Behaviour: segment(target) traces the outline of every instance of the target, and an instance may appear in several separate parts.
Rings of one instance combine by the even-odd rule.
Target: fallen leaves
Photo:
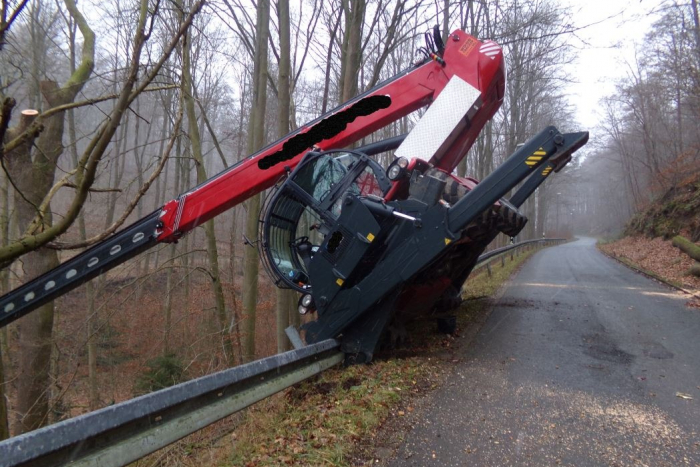
[[[695,291],[700,291],[700,278],[689,275],[687,273],[694,261],[684,253],[672,246],[671,241],[664,240],[660,237],[652,239],[642,236],[626,237],[620,240],[600,246],[603,251],[617,257],[625,258],[645,270],[652,272],[665,279]]]

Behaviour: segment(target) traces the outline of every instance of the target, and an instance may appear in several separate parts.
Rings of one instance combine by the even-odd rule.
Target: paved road
[[[630,270],[597,252],[594,239],[585,239],[544,250],[533,256],[508,285],[487,322],[448,381],[431,399],[389,466],[511,466],[700,466],[700,309],[685,307],[686,298]],[[692,401],[676,397],[678,392],[693,396]]]

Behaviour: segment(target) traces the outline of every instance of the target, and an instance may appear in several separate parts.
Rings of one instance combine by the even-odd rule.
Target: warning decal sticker
[[[470,52],[474,49],[477,44],[477,40],[471,37],[468,37],[462,45],[459,50],[462,54],[466,56],[470,54]]]

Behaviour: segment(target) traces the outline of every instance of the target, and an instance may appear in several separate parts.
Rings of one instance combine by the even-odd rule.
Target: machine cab
[[[324,152],[309,152],[285,181],[267,197],[262,213],[262,227],[259,245],[266,270],[277,287],[291,288],[303,293],[310,292],[309,266],[312,259],[319,250],[327,235],[336,231],[339,218],[341,214],[345,197],[350,194],[360,197],[383,198],[392,186],[382,167],[373,159],[362,153],[349,150],[336,150]],[[325,246],[324,253],[334,249],[332,244]]]

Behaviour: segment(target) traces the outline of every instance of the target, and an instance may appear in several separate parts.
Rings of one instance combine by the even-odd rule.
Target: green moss
[[[633,216],[629,221],[625,230],[625,235],[634,235],[641,234],[651,237],[662,237],[667,240],[683,231],[690,231],[692,241],[698,241],[700,237],[700,187],[700,179],[681,186],[672,188],[661,198]]]
[[[679,288],[684,287],[679,282],[664,278],[653,272],[649,270],[643,268],[639,265],[625,257],[621,256],[620,257],[616,257],[616,259],[632,268],[637,270],[645,274],[658,280],[672,285]]]

